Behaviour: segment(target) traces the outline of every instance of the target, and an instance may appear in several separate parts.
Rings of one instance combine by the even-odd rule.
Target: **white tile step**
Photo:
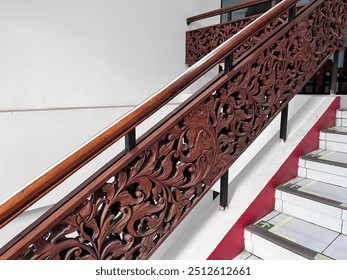
[[[347,126],[347,110],[345,107],[344,109],[340,109],[337,111],[336,118],[336,126]]]
[[[337,151],[347,153],[347,127],[341,127],[335,126],[335,127],[323,130],[320,133],[320,138],[319,147],[320,149],[324,149],[332,151]]]
[[[232,260],[262,260],[262,259],[246,251],[243,251],[238,255]]]
[[[341,108],[337,110],[336,117],[339,118],[343,118],[347,119],[347,108]]]
[[[274,211],[269,215],[258,221],[257,223],[246,228],[245,235],[245,250],[250,253],[262,259],[283,259],[287,260],[302,259],[347,259],[347,236],[342,234],[308,222],[289,215]]]
[[[347,189],[342,187],[310,179],[298,177],[278,187],[275,196],[276,200],[275,209],[280,212],[297,217],[301,219],[341,233],[347,233],[347,228],[343,227],[347,224],[344,217],[347,217]]]
[[[336,118],[336,126],[340,126],[345,127],[347,126],[347,119],[343,118]]]
[[[347,153],[339,152],[338,151],[322,150],[320,149],[308,154],[304,156],[299,159],[299,163],[298,176],[301,177],[307,177],[307,178],[327,183],[340,186],[347,188]]]

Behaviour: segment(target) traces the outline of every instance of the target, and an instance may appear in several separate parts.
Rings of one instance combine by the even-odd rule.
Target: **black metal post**
[[[289,107],[288,103],[283,109],[281,112],[281,116],[280,131],[280,139],[281,139],[285,142],[287,139],[288,121],[288,105]],[[297,11],[296,5],[289,10],[288,21],[289,22],[293,21],[296,16],[296,9]]]
[[[280,133],[280,139],[283,139],[281,140],[286,141],[287,137],[287,132],[288,114],[288,105],[286,105],[283,109],[281,113]]]
[[[292,7],[289,11],[288,22],[289,22],[293,21],[296,16],[296,9],[297,11],[296,5]]]
[[[333,66],[331,75],[330,92],[331,95],[335,95],[336,94],[337,80],[338,70],[339,56],[340,52],[338,51],[337,50],[334,54],[333,62]]]
[[[130,152],[136,145],[136,132],[134,127],[129,133],[125,135],[125,150],[126,152]]]
[[[232,19],[232,11],[230,11],[229,13],[228,11],[227,17],[227,21],[231,21]]]
[[[221,178],[220,181],[220,204],[221,208],[225,209],[228,205],[229,204],[228,193],[228,187],[229,181],[228,183],[229,173],[229,168]]]
[[[231,54],[225,59],[224,72],[224,73],[228,73],[231,69],[233,65],[233,54]]]
[[[229,202],[228,193],[228,187],[229,183],[228,181],[229,175],[228,177],[229,170],[229,168],[221,178],[220,181],[220,205],[222,209],[224,209],[228,206]],[[224,72],[225,73],[227,73],[232,69],[233,65],[233,54],[231,54],[225,59]]]
[[[136,132],[135,128],[130,131],[130,132],[125,135],[125,152],[127,153],[129,152],[136,147]],[[127,187],[129,192],[132,194],[135,192],[137,185],[135,184],[129,184]]]

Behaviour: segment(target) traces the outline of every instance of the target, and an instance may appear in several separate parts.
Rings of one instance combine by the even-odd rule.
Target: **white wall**
[[[220,7],[220,0],[134,0],[130,1],[104,0],[0,0],[0,179],[0,202],[103,129],[118,118],[186,70],[184,62],[185,42],[185,33],[189,28],[198,27],[200,23],[195,23],[188,27],[185,18]],[[52,192],[49,196],[32,207],[30,211],[1,230],[0,245],[4,244],[24,227],[47,206],[58,200],[111,158],[123,148],[124,142],[120,141],[105,153],[94,160]],[[153,116],[138,129],[138,136],[171,110],[182,100],[183,96]],[[214,23],[218,18],[203,23]]]
[[[87,140],[112,122],[186,70],[184,62],[185,33],[188,28],[185,21],[187,17],[219,7],[220,0],[134,0],[130,1],[108,0],[0,0],[0,176],[2,183],[0,187],[0,201]]]
[[[126,112],[128,108],[105,108],[103,109],[87,109],[35,111],[4,112],[0,113],[0,176],[2,183],[0,186],[0,201],[8,196],[17,189],[32,179],[86,141],[101,130],[106,124],[110,123],[116,118]]]
[[[184,20],[189,16],[216,8],[220,5],[220,0],[134,0],[130,1],[106,0],[0,0],[0,33],[1,37],[0,54],[0,109],[14,110],[19,109],[36,108],[135,105],[170,81],[185,70],[184,56],[185,32],[188,28]]]

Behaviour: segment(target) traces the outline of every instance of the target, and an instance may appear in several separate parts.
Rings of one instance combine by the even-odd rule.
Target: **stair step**
[[[259,259],[282,259],[286,260],[313,259],[347,259],[347,109],[339,109],[336,114],[336,126],[331,128],[322,130],[320,136],[319,149],[301,157],[299,161],[298,177],[278,187],[275,194],[275,210],[254,224],[245,229],[245,250],[236,259],[248,259],[252,257]]]
[[[306,177],[310,179],[332,184],[340,186],[347,188],[347,153],[340,152],[327,150],[318,150],[304,156],[300,158],[299,163],[298,177]]]
[[[347,234],[347,221],[345,220],[347,217],[347,189],[342,187],[318,181],[298,177],[285,184],[278,187],[275,195],[276,199],[275,210],[282,212],[286,214],[295,216],[306,221],[316,224],[335,231]]]
[[[341,108],[337,110],[337,112],[336,117],[339,118],[346,118],[347,120],[347,108]]]
[[[242,251],[239,255],[234,258],[233,260],[260,260],[262,259],[246,251]]]
[[[273,211],[270,215],[266,216],[255,224],[246,228],[245,235],[245,239],[246,251],[257,256],[262,259],[308,259],[347,259],[347,236],[338,232],[333,231],[300,219],[296,217]]]
[[[347,153],[347,127],[341,127],[335,126],[335,127],[323,130],[320,133],[320,137],[319,148],[324,149],[326,149],[332,151],[337,151]]]
[[[347,110],[346,108],[344,109],[340,109],[337,111],[336,118],[336,125],[339,126],[347,126]]]

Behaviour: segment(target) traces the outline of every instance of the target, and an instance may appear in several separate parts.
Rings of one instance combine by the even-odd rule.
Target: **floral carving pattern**
[[[23,259],[147,259],[204,194],[261,132],[316,71],[318,66],[337,49],[344,45],[346,0],[327,0],[311,13],[293,26],[290,30],[274,39],[271,44],[259,48],[251,61],[235,69],[236,73],[223,76],[224,84],[216,91],[207,95],[205,100],[186,114],[163,135],[157,135],[154,141],[128,165],[107,180],[80,205],[76,206],[75,210],[53,226],[48,232],[30,245],[18,258]]]
[[[256,17],[252,16],[243,19],[215,25],[186,32],[186,65],[191,66],[220,45],[245,27],[250,23],[256,19]],[[257,44],[275,30],[276,27],[284,23],[289,15],[285,14],[280,18],[278,18],[248,40],[235,50],[233,55],[235,60],[243,54]]]
[[[211,26],[197,29],[186,32],[186,65],[190,66],[192,65],[228,39],[234,35],[253,21],[257,17],[249,17],[244,19],[218,24]]]

